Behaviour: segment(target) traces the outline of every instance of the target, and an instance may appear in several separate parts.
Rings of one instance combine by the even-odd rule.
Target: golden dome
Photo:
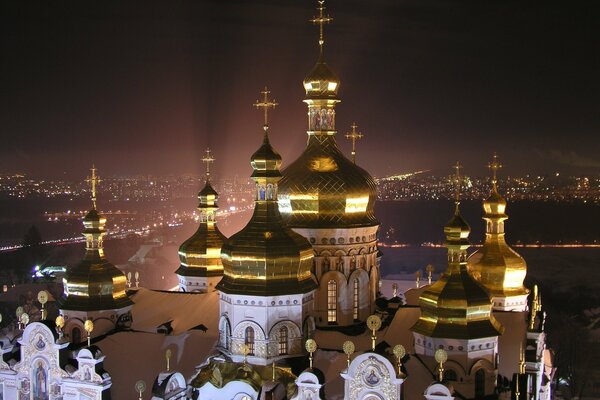
[[[271,147],[265,124],[265,134],[262,146],[252,155],[251,164],[254,170],[252,178],[256,183],[256,198],[254,212],[248,224],[240,231],[227,240],[222,247],[221,252],[225,275],[216,288],[228,294],[269,295],[277,295],[308,292],[316,287],[311,271],[313,260],[312,246],[305,238],[286,227],[280,215],[277,203],[277,184],[281,177],[279,169],[282,157]]]
[[[126,294],[125,290],[126,284],[126,277],[120,270],[104,258],[103,245],[103,237],[106,233],[104,228],[106,220],[94,207],[84,218],[84,235],[86,239],[86,253],[82,261],[76,266],[68,267],[63,279],[64,289],[62,297],[58,299],[59,308],[65,310],[88,311],[119,309],[133,304]]]
[[[468,266],[470,271],[474,276],[488,291],[491,297],[501,297],[521,295],[529,293],[523,285],[527,269],[525,260],[517,253],[508,246],[505,240],[504,221],[509,217],[505,214],[506,200],[496,191],[495,184],[491,194],[483,203],[485,213],[483,218],[486,222],[486,238],[482,248],[473,253],[468,260]]]
[[[205,186],[198,194],[199,202],[198,210],[200,211],[200,223],[198,228],[195,233],[182,244],[179,249],[179,256],[181,264],[175,273],[182,276],[197,276],[202,277],[223,275],[223,269],[220,256],[221,248],[226,237],[221,233],[216,224],[215,215],[218,208],[217,201],[218,195],[207,178]]]
[[[373,211],[376,197],[376,185],[373,179],[366,171],[350,161],[340,151],[333,136],[323,136],[311,135],[305,150],[298,158],[283,171],[283,178],[279,185],[280,210],[285,221],[290,227],[313,227],[317,228],[340,227],[373,226],[379,224]]]
[[[322,55],[314,67],[304,80],[303,84],[306,94],[307,99],[316,98],[320,99],[327,98],[335,99],[338,93],[340,82],[339,78],[335,74],[327,65],[323,60]]]
[[[469,273],[466,266],[466,251],[469,247],[468,236],[471,229],[461,216],[457,205],[455,214],[446,225],[444,229],[448,251],[448,268],[438,281],[429,286],[421,295],[419,300],[421,315],[419,319],[411,329],[415,332],[430,337],[454,339],[473,339],[487,337],[498,336],[502,329],[491,313],[492,307],[491,301],[486,291]]]

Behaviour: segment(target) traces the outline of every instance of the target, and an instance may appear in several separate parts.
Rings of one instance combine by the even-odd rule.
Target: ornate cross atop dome
[[[357,125],[354,121],[352,125],[351,124],[352,131],[347,133],[345,137],[352,141],[352,159],[353,163],[356,163],[356,140],[362,139],[364,135],[360,132],[355,131],[358,127]]]
[[[97,198],[96,194],[97,194],[96,190],[97,184],[99,184],[101,181],[98,175],[96,175],[96,171],[97,171],[94,164],[93,164],[91,170],[90,168],[91,174],[91,176],[86,179],[86,182],[90,184],[91,194],[91,198],[94,211],[96,208],[96,202]]]
[[[278,104],[274,99],[270,100],[268,96],[270,92],[266,85],[264,89],[261,93],[263,94],[263,100],[258,102],[258,99],[254,105],[257,109],[263,109],[264,113],[264,127],[265,131],[268,130],[268,112],[269,108],[275,108]]]

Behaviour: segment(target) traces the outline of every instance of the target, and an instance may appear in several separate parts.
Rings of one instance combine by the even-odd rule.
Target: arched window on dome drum
[[[485,371],[482,367],[476,371],[475,376],[475,397],[478,398],[483,398],[485,395]]]
[[[81,330],[77,327],[76,327],[72,329],[72,343],[76,344],[81,342]]]
[[[255,334],[254,329],[251,327],[247,327],[245,330],[245,344],[248,348],[248,355],[254,355]]]
[[[286,327],[281,327],[279,333],[279,355],[284,355],[288,354],[288,328]]]
[[[358,278],[354,278],[353,289],[353,318],[355,321],[359,319],[359,282]]]
[[[327,287],[328,323],[333,324],[337,323],[337,284],[334,280],[330,280]]]

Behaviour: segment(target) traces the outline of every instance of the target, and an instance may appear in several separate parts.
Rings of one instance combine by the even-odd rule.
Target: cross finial
[[[460,198],[460,191],[461,181],[460,170],[462,169],[462,165],[457,161],[455,165],[453,167],[455,170],[455,195],[456,213],[458,214],[459,210]]]
[[[279,104],[273,99],[269,99],[268,96],[270,92],[266,85],[262,92],[263,96],[262,102],[257,100],[254,106],[258,109],[262,108],[264,112],[264,130],[267,131],[268,129],[268,112],[269,108],[274,108]]]
[[[492,183],[493,191],[496,192],[497,190],[497,172],[501,167],[502,169],[502,164],[499,163],[497,154],[494,151],[492,163],[491,161],[488,165],[488,167],[492,172]]]
[[[215,160],[214,156],[212,155],[211,151],[208,147],[205,151],[205,155],[202,159],[202,160],[206,165],[206,171],[207,181],[210,175],[210,164],[214,162]]]
[[[86,182],[90,184],[91,192],[91,198],[93,205],[93,209],[96,209],[96,198],[97,200],[96,193],[96,188],[97,184],[101,182],[99,176],[95,174],[97,170],[94,165],[92,165],[91,172],[91,176],[87,177]]]
[[[363,138],[364,135],[361,133],[356,131],[357,127],[358,127],[355,122],[351,125],[352,131],[347,133],[345,137],[352,141],[352,160],[354,164],[355,162],[356,150],[356,140]]]
[[[309,21],[314,24],[318,24],[320,29],[319,40],[319,45],[322,53],[324,42],[324,32],[323,25],[333,21],[333,18],[324,15],[324,11],[325,9],[324,4],[325,0],[318,0],[318,5],[317,9],[319,12],[319,16],[315,16]]]

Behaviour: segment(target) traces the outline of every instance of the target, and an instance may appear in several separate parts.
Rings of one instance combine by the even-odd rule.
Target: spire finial
[[[522,343],[520,344],[519,363],[519,374],[524,374],[526,373],[525,360],[525,353],[524,348]]]
[[[458,160],[455,165],[453,167],[455,170],[455,177],[454,175],[456,185],[455,188],[455,201],[456,209],[455,211],[457,215],[459,211],[460,199],[460,190],[461,182],[460,169],[464,168],[463,167]]]
[[[323,14],[325,9],[324,5],[325,1],[323,0],[318,0],[318,4],[317,10],[319,11],[319,15],[310,20],[313,24],[319,24],[319,40],[320,52],[322,56],[324,42],[324,25],[334,20],[332,18]]]
[[[355,162],[356,154],[356,140],[363,138],[364,135],[362,133],[355,131],[358,127],[356,123],[354,121],[352,125],[351,124],[352,131],[347,133],[345,137],[352,141],[352,159],[353,163],[357,163]]]
[[[205,155],[202,159],[202,160],[206,165],[206,175],[207,181],[209,180],[210,172],[210,164],[214,162],[215,160],[214,156],[212,155],[211,151],[208,147],[205,151]]]
[[[268,96],[270,92],[266,85],[262,92],[263,96],[262,102],[257,100],[254,106],[258,109],[262,108],[264,112],[264,126],[265,133],[268,129],[268,112],[269,108],[274,108],[279,104],[273,99],[269,99]]]
[[[97,195],[96,188],[97,184],[101,182],[101,181],[99,177],[96,173],[97,169],[96,169],[94,164],[93,163],[91,170],[90,168],[91,173],[91,177],[90,175],[86,180],[86,182],[90,184],[91,192],[91,199],[93,204],[93,208],[95,211],[96,207],[96,199],[97,201],[96,193]]]
[[[489,163],[488,166],[492,172],[492,188],[494,192],[497,192],[497,172],[501,167],[502,169],[502,164],[499,163],[497,154],[494,151],[492,162]]]

